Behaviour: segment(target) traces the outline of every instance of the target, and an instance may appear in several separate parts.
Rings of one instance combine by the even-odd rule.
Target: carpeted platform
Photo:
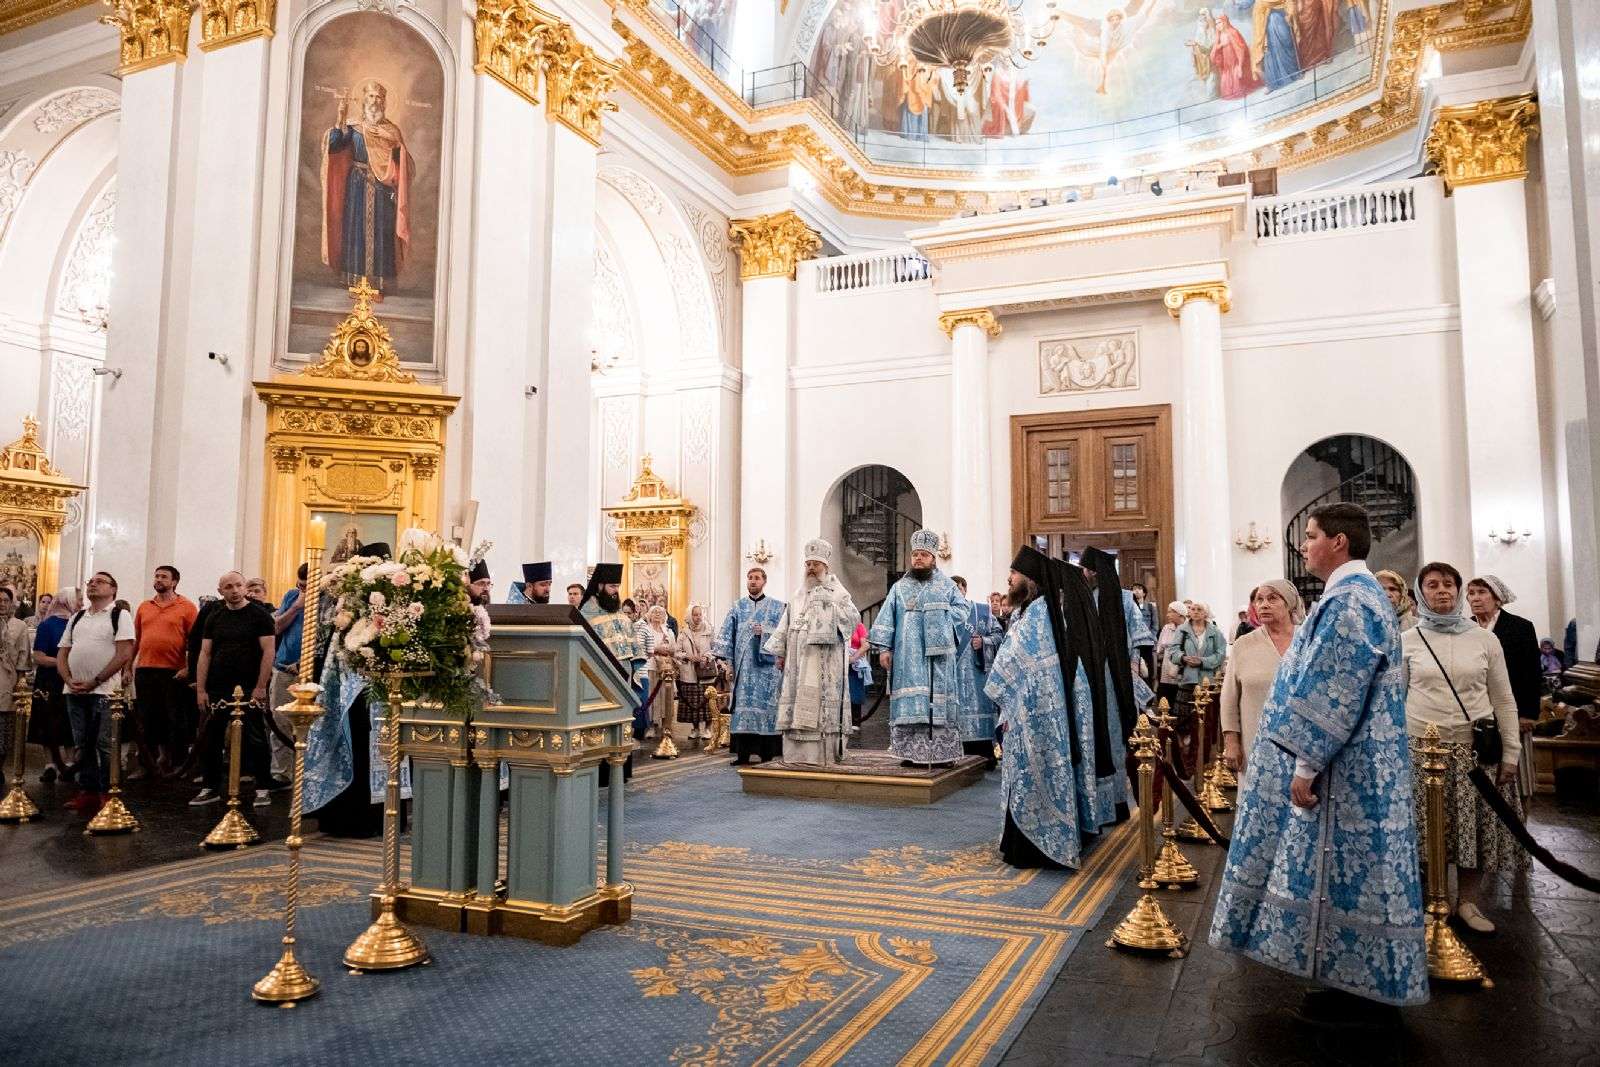
[[[306,847],[300,934],[302,960],[323,982],[322,994],[291,1012],[256,1005],[247,990],[277,957],[286,855],[280,846],[187,861],[0,903],[0,973],[7,976],[0,1040],[8,1063],[361,1063],[399,1059],[419,1063],[988,1063],[997,1062],[1086,928],[1093,926],[1133,853],[1129,826],[1108,835],[1079,874],[1013,870],[998,860],[998,776],[925,808],[890,809],[747,796],[723,757],[697,757],[644,768],[629,789],[627,877],[637,888],[633,922],[592,932],[573,949],[424,930],[434,963],[398,974],[349,976],[337,961],[362,924],[379,865],[379,845],[312,838]]]

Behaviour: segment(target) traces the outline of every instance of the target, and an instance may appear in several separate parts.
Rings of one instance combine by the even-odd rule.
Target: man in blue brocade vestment
[[[957,653],[970,639],[969,606],[952,580],[937,569],[934,560],[939,535],[923,529],[910,537],[910,569],[890,590],[869,633],[870,644],[890,678],[890,752],[907,764],[951,764],[964,754],[957,724],[961,709]]]
[[[958,729],[965,754],[983,756],[991,769],[995,765],[994,742],[997,709],[985,692],[987,674],[1000,634],[1000,627],[987,603],[981,603],[968,599],[967,606],[971,637],[960,647],[957,664],[959,677],[961,709],[958,718]],[[965,599],[968,593],[966,581],[958,575],[951,578]]]
[[[1405,678],[1396,619],[1385,594],[1364,563],[1372,539],[1365,511],[1355,504],[1333,504],[1313,511],[1301,549],[1310,570],[1326,583],[1325,592],[1298,630],[1282,659],[1252,749],[1210,935],[1211,944],[1319,983],[1299,1012],[1308,1021],[1339,1024],[1393,1021],[1382,1005],[1414,1005],[1428,1000],[1428,978],[1411,767],[1405,724]]]
[[[409,203],[414,164],[399,127],[386,118],[387,90],[381,83],[369,79],[353,89],[359,116],[353,121],[348,121],[349,95],[339,94],[336,124],[328,130],[323,143],[322,171],[323,205],[322,262],[340,274],[345,285],[354,286],[363,277],[380,293],[391,287],[404,262],[409,243]]]
[[[777,723],[782,676],[775,657],[761,649],[767,637],[778,627],[786,605],[764,593],[767,575],[763,567],[753,565],[747,573],[747,596],[737,601],[724,620],[711,650],[716,658],[731,664],[733,675],[733,696],[729,719],[730,747],[736,765],[747,764],[753,755],[765,763],[782,757],[782,736]]]

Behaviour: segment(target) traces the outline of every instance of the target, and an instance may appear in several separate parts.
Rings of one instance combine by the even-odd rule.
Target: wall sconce
[[[1503,528],[1491,528],[1488,533],[1489,540],[1505,545],[1509,545],[1531,539],[1532,535],[1531,530],[1524,529],[1519,532],[1512,523],[1508,521]]]
[[[1252,520],[1246,534],[1236,535],[1234,542],[1237,546],[1253,553],[1272,545],[1271,536],[1263,537],[1258,533],[1256,525]]]
[[[767,564],[774,558],[775,554],[763,539],[759,539],[751,551],[747,553],[746,557],[763,566]]]
[[[947,562],[952,558],[953,553],[950,541],[947,533],[941,532],[936,550],[936,554],[940,560]]]
[[[96,366],[91,369],[91,373],[97,377],[110,375],[114,381],[119,381],[124,372],[122,369],[115,369],[102,366]]]

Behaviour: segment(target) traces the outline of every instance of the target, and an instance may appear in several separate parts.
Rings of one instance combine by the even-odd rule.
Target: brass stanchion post
[[[1177,844],[1174,823],[1174,798],[1171,786],[1168,782],[1164,788],[1160,806],[1163,843],[1155,862],[1153,880],[1171,889],[1191,887],[1198,883],[1198,872],[1182,853]],[[1155,718],[1158,736],[1166,764],[1171,765],[1173,715],[1170,714],[1168,701],[1164,698],[1159,701]]]
[[[1232,804],[1221,792],[1212,770],[1206,766],[1214,748],[1216,757],[1220,761],[1220,737],[1213,734],[1207,720],[1219,688],[1209,682],[1196,688],[1196,715],[1202,724],[1203,734],[1208,750],[1202,753],[1198,766],[1199,771],[1196,781],[1195,799],[1209,812],[1229,812],[1233,810]]]
[[[249,703],[241,686],[235,686],[232,700],[219,702],[220,707],[231,708],[231,720],[228,727],[229,768],[227,809],[223,817],[202,842],[202,847],[216,849],[232,848],[241,849],[257,842],[260,836],[241,813],[239,798],[244,707]]]
[[[19,676],[14,690],[12,703],[16,746],[13,753],[13,772],[10,791],[0,804],[0,822],[24,824],[40,816],[40,810],[27,795],[24,788],[26,765],[26,745],[27,725],[31,712],[33,691],[30,678],[25,674]]]
[[[1192,699],[1194,718],[1192,728],[1195,732],[1195,768],[1191,777],[1191,793],[1198,799],[1201,789],[1206,756],[1206,726],[1203,706],[1200,702],[1204,682],[1195,687]],[[1191,813],[1175,828],[1175,836],[1181,839],[1210,844],[1211,839]]]
[[[121,736],[127,701],[126,696],[120,691],[110,697],[110,759],[108,797],[105,803],[87,825],[84,835],[106,835],[136,832],[141,829],[138,821],[127,808],[122,798],[121,781]]]
[[[667,711],[662,711],[661,738],[656,749],[652,755],[652,759],[667,759],[678,758],[680,754],[672,736],[673,721],[668,721]],[[672,706],[672,719],[676,719],[676,706],[674,701],[668,700],[663,693],[675,684],[676,676],[675,666],[669,661],[661,665],[661,679],[656,695],[656,699],[661,699]]]
[[[270,972],[252,986],[253,999],[289,1008],[319,992],[320,981],[308,973],[295,956],[297,903],[301,864],[304,765],[308,731],[323,710],[317,699],[322,687],[313,680],[316,665],[317,621],[319,616],[323,526],[314,522],[308,542],[307,578],[301,622],[301,649],[297,683],[290,687],[294,702],[279,709],[291,719],[294,742],[289,833],[285,843],[289,853],[289,875],[285,890],[285,931],[282,939],[283,953]]]
[[[709,738],[703,742],[703,750],[708,753],[713,753],[718,750],[722,739],[723,718],[722,693],[713,685],[708,685],[705,691],[709,722]]]
[[[1153,814],[1153,762],[1157,749],[1156,736],[1146,715],[1141,714],[1132,738],[1138,769],[1140,793],[1138,831],[1140,835],[1141,853],[1139,887],[1145,891],[1130,912],[1116,928],[1106,946],[1148,951],[1166,951],[1175,959],[1187,955],[1188,937],[1169,921],[1158,902],[1148,891],[1159,887],[1153,876],[1156,859]]]
[[[1476,956],[1462,944],[1448,924],[1451,909],[1448,898],[1444,784],[1446,767],[1445,750],[1441,744],[1437,727],[1431,724],[1426,729],[1421,749],[1426,811],[1426,879],[1425,928],[1429,977],[1450,982],[1474,982],[1487,989],[1493,985]]]
[[[379,914],[345,951],[344,964],[354,972],[402,969],[429,960],[428,949],[395,914],[395,900],[400,888],[399,861],[400,762],[399,721],[402,697],[399,687],[403,678],[412,676],[402,671],[382,675],[387,703],[385,723],[387,778],[384,817],[384,866],[383,883],[379,889]]]

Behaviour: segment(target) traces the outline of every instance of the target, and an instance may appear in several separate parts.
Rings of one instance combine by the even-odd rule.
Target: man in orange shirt
[[[155,595],[140,604],[135,615],[135,667],[136,711],[133,720],[144,772],[169,776],[183,763],[193,701],[186,658],[187,641],[198,612],[194,603],[176,592],[180,575],[176,567],[166,564],[155,569],[152,582]],[[159,753],[159,759],[152,765],[152,757]]]

